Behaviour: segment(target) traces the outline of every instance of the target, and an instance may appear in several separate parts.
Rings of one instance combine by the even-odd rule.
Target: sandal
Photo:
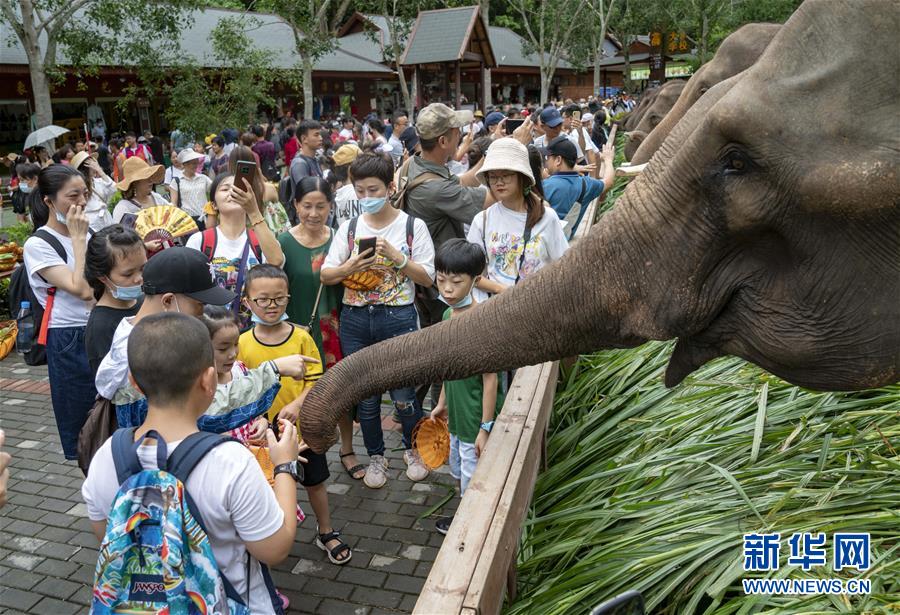
[[[359,476],[354,476],[358,472],[366,470],[366,464],[358,464],[348,469],[341,460],[341,464],[344,468],[347,473],[352,479],[356,480],[360,480],[364,478],[365,473]],[[340,454],[341,459],[356,454],[353,452],[348,453]]]
[[[350,561],[352,554],[351,547],[341,540],[339,531],[335,530],[325,534],[320,534],[317,525],[315,544],[321,549],[326,552],[331,563],[337,565],[343,565]],[[336,540],[340,543],[335,547],[330,549],[325,545],[332,540]],[[346,553],[345,559],[337,559],[337,556]]]

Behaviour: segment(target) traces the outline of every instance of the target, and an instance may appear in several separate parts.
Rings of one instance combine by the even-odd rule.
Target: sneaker
[[[386,483],[387,479],[386,471],[388,467],[388,462],[382,455],[374,455],[370,457],[370,462],[363,480],[364,484],[369,488],[376,489],[383,487]]]
[[[448,517],[442,517],[438,519],[435,523],[435,528],[440,534],[445,535],[447,534],[450,526],[452,524],[453,518],[452,516]]]
[[[430,471],[424,464],[420,456],[417,451],[410,449],[404,452],[404,460],[407,465],[407,469],[406,474],[409,479],[416,482],[420,481],[426,478]]]

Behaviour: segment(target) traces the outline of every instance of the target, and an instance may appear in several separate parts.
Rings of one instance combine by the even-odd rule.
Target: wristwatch
[[[297,482],[301,482],[303,479],[303,475],[302,466],[299,465],[297,461],[292,461],[275,466],[273,473],[273,477],[281,473],[288,473]]]
[[[493,427],[494,423],[493,419],[492,421],[486,422],[481,423],[480,428],[488,433],[490,433]]]

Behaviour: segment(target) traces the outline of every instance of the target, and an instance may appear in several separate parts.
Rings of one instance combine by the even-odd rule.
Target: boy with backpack
[[[275,466],[274,489],[270,487],[252,453],[238,442],[197,431],[197,418],[208,408],[218,387],[212,347],[207,329],[197,318],[175,313],[158,313],[142,319],[128,338],[130,380],[146,395],[150,409],[141,427],[120,429],[97,451],[82,489],[94,533],[101,541],[91,613],[120,612],[136,605],[187,613],[191,606],[202,612],[277,614],[284,612],[265,565],[276,565],[287,556],[294,541],[298,447],[296,430],[290,421],[281,421],[279,440],[270,429],[267,433],[270,458]]]

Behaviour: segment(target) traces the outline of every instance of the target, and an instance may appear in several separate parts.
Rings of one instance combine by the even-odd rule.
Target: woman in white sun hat
[[[204,207],[210,199],[210,188],[213,180],[202,172],[205,155],[197,152],[192,149],[182,149],[176,157],[182,166],[183,177],[174,177],[169,186],[170,198],[173,205],[180,207],[197,222],[200,229],[204,228]]]
[[[477,175],[479,181],[486,185],[497,202],[475,216],[468,232],[467,241],[483,246],[487,257],[487,271],[476,286],[476,300],[483,301],[491,294],[500,293],[562,256],[569,247],[559,218],[534,189],[535,182],[526,146],[513,137],[497,139],[488,149],[482,166]]]

